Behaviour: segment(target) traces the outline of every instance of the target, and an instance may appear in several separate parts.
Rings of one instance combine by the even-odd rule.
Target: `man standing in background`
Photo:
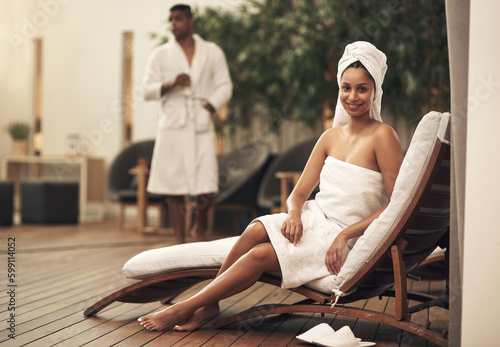
[[[232,83],[225,56],[220,47],[215,44],[204,40],[193,32],[194,21],[189,5],[175,5],[170,10],[169,20],[172,32],[175,38],[155,49],[149,58],[143,80],[145,100],[160,100],[160,107],[157,134],[152,159],[150,177],[147,190],[152,193],[169,195],[169,210],[175,235],[178,243],[185,243],[185,214],[184,195],[196,196],[196,220],[191,233],[198,240],[203,240],[206,226],[207,214],[212,202],[212,194],[218,191],[218,170],[213,120],[218,110],[227,104],[232,94]]]

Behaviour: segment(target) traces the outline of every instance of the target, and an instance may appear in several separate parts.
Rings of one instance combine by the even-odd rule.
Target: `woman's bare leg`
[[[216,277],[220,276],[225,271],[243,255],[255,246],[261,243],[269,242],[269,238],[267,232],[261,222],[257,221],[249,225],[238,239],[226,258],[219,271]],[[180,331],[190,331],[194,330],[200,326],[206,321],[218,315],[220,311],[219,303],[218,301],[198,309],[197,309],[189,319],[184,323],[175,327],[175,330]]]
[[[247,226],[234,245],[231,249],[224,261],[217,275],[218,276],[226,270],[233,264],[242,256],[255,246],[261,243],[270,242],[267,232],[264,226],[260,221],[256,221]]]
[[[172,327],[187,320],[199,309],[203,307],[208,307],[219,301],[242,291],[248,288],[256,282],[264,272],[280,272],[280,266],[275,252],[271,243],[268,242],[257,245],[241,257],[233,264],[206,287],[194,296],[184,301],[169,307],[162,311],[139,318],[141,325],[150,330],[164,330]]]

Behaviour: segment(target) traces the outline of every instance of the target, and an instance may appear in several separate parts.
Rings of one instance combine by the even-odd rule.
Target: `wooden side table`
[[[149,175],[149,170],[146,166],[139,163],[137,166],[129,170],[130,174],[136,175],[137,179],[137,228],[138,232],[143,233],[147,224],[147,205],[148,205],[146,188],[148,175]]]
[[[137,176],[137,229],[140,233],[156,231],[149,228],[147,213],[148,206],[151,205],[148,200],[147,193],[147,183],[150,171],[145,163],[139,161],[137,166],[129,170],[129,173]],[[189,200],[189,197],[185,195],[186,217],[185,232],[188,233],[190,227],[191,221],[190,217],[192,213],[193,205]],[[166,218],[163,204],[155,204],[159,207],[160,221],[160,226],[154,229],[161,229],[164,225]]]
[[[84,221],[88,220],[88,202],[97,202],[102,206],[99,210],[99,219],[104,219],[105,183],[105,167],[103,158],[83,156],[38,156],[10,155],[2,158],[2,178],[5,180],[13,180],[15,187],[15,196],[19,195],[19,189],[21,180],[28,178],[42,179],[41,178],[49,179],[60,182],[67,181],[78,181],[79,185],[79,221]]]
[[[301,176],[302,172],[298,171],[283,171],[279,172],[276,172],[275,176],[281,180],[281,204],[277,212],[287,212],[286,201],[291,192]],[[275,212],[277,211],[272,211]]]

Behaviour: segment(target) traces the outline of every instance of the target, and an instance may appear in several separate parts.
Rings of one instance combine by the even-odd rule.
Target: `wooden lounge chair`
[[[448,280],[448,260],[449,256],[447,253],[447,249],[439,247],[412,271],[411,274],[422,280],[430,281],[439,280]],[[444,241],[442,246],[448,247],[447,240],[442,240]]]
[[[390,325],[420,336],[441,346],[448,346],[445,335],[411,321],[411,314],[438,305],[447,309],[448,302],[447,297],[435,297],[407,291],[406,277],[433,252],[436,247],[445,243],[448,237],[450,168],[449,163],[450,147],[447,140],[449,115],[432,112],[423,118],[416,130],[399,174],[391,201],[387,209],[365,232],[358,240],[349,254],[339,275],[331,275],[291,290],[308,298],[293,305],[276,305],[255,307],[232,317],[222,319],[213,323],[216,328],[261,315],[307,312],[337,314],[361,318]],[[144,279],[107,296],[84,311],[85,316],[94,315],[113,301],[140,303],[172,299],[187,288],[199,282],[215,276],[224,256],[230,248],[235,238],[212,241],[207,246],[201,243],[172,246],[161,250],[146,251],[131,259],[124,267],[124,272],[128,277]],[[352,302],[378,296],[394,296],[396,306],[394,315],[348,306]],[[280,279],[272,274],[264,274],[259,281],[280,286]],[[417,305],[409,307],[409,300],[418,301]],[[168,255],[163,258],[158,254],[162,253]],[[179,260],[183,254],[185,259]],[[334,306],[330,304],[338,301]],[[142,266],[147,261],[148,265]]]

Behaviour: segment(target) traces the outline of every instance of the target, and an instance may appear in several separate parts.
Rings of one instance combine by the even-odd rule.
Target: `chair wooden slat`
[[[435,179],[434,184],[445,185],[449,186],[450,185],[451,177],[451,169],[448,162],[448,166],[443,164],[438,172],[438,174]]]
[[[429,248],[432,246],[437,244],[438,242],[446,232],[448,228],[442,228],[444,229],[428,231],[424,233],[420,231],[413,233],[412,231],[405,233],[404,239],[408,241],[409,244],[405,252],[412,252],[420,250]]]
[[[428,166],[425,172],[413,198],[410,202],[405,212],[399,221],[394,227],[391,233],[384,243],[352,278],[344,284],[340,290],[343,292],[349,292],[364,282],[364,280],[370,273],[376,269],[378,264],[384,259],[390,248],[400,237],[402,237],[411,224],[415,219],[421,205],[426,198],[433,185],[434,181],[438,174],[442,160],[449,157],[449,146],[438,139],[437,139],[432,153],[430,157]],[[440,229],[443,227],[437,227],[434,229]]]
[[[431,215],[419,213],[413,221],[408,227],[415,230],[432,230],[441,229],[445,228],[449,226],[449,214],[441,215]]]
[[[422,204],[422,207],[426,208],[449,209],[450,207],[450,193],[445,191],[433,190],[431,190],[428,195],[426,199]]]

